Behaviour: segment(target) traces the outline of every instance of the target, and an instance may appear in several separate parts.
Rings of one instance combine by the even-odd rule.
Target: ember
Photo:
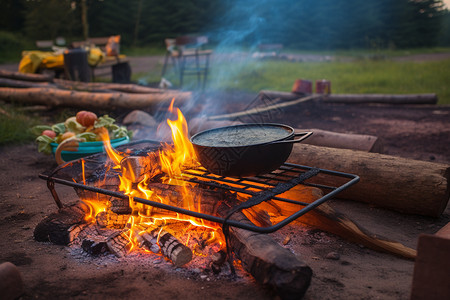
[[[214,273],[233,271],[232,252],[241,260],[243,268],[251,273],[258,282],[266,284],[276,289],[280,295],[286,293],[303,294],[309,286],[312,273],[310,268],[291,252],[283,247],[266,234],[277,230],[313,209],[344,189],[357,182],[359,178],[354,175],[290,164],[285,164],[272,173],[250,178],[235,178],[219,176],[207,172],[200,166],[188,137],[188,129],[184,117],[179,109],[174,110],[171,104],[171,112],[176,116],[176,120],[166,120],[172,132],[173,144],[167,144],[139,142],[127,146],[134,146],[134,150],[119,151],[112,148],[106,131],[101,134],[107,155],[99,154],[61,166],[49,176],[40,176],[46,179],[58,205],[61,206],[53,187],[54,181],[74,187],[82,202],[70,207],[64,207],[57,213],[46,218],[35,229],[35,240],[78,246],[91,255],[111,253],[120,258],[136,251],[148,255],[162,255],[178,267],[188,264],[194,258],[206,258]],[[307,180],[317,181],[316,174],[322,178],[339,176],[342,185],[336,188],[328,185],[310,183],[302,185]],[[58,229],[56,234],[52,228],[56,223]],[[67,175],[71,180],[63,179]]]

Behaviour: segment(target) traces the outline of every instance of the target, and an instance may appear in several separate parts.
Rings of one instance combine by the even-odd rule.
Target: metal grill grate
[[[356,175],[288,163],[284,163],[280,168],[268,174],[253,177],[237,178],[219,176],[208,172],[202,168],[185,171],[178,179],[217,189],[241,193],[255,197],[265,193],[271,196],[266,201],[273,200],[299,205],[299,209],[275,224],[265,227],[229,220],[225,221],[228,225],[262,233],[269,233],[274,232],[325,202],[359,181],[359,177]],[[40,178],[47,180],[49,188],[58,206],[62,205],[54,188],[54,183],[61,184],[123,199],[129,199],[123,193],[86,185],[67,178],[67,174],[60,174],[61,170],[74,174],[89,165],[92,169],[92,165],[103,166],[106,161],[106,155],[102,153],[85,158],[70,162],[65,168],[60,168],[49,174],[40,174]],[[300,177],[311,171],[316,171],[311,177],[303,181],[303,185],[320,188],[323,192],[323,196],[311,203],[302,202],[276,195],[281,193],[275,191],[280,184],[297,182]],[[134,201],[143,204],[223,224],[226,219],[219,217],[137,197],[133,197]],[[155,151],[160,143],[152,141],[139,141],[121,147],[127,147],[128,151],[130,146],[135,147],[132,151],[133,155],[141,155],[150,151]]]

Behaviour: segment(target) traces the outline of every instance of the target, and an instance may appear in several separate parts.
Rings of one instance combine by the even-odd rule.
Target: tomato
[[[87,111],[79,111],[76,115],[76,121],[80,124],[85,127],[93,126],[96,120],[97,120],[97,116],[95,113]]]
[[[44,130],[41,135],[45,135],[53,139],[54,138],[56,137],[56,132],[52,130]]]

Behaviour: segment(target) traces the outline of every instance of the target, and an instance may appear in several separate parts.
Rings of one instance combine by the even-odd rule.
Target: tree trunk
[[[449,199],[449,189],[450,169],[448,165],[414,160],[380,154],[349,150],[330,148],[301,144],[295,144],[288,162],[304,165],[314,166],[326,169],[355,174],[361,178],[360,182],[342,192],[337,196],[346,199],[365,202],[405,213],[436,217],[440,216],[446,207]],[[317,175],[315,180],[320,179]]]
[[[14,88],[0,88],[0,100],[13,101],[24,103],[28,103],[44,105],[56,107],[70,107],[88,109],[88,108],[95,109],[115,109],[120,108],[131,109],[146,108],[155,109],[161,104],[168,103],[173,99],[183,102],[191,98],[191,93],[187,92],[169,92],[161,94],[137,94],[115,93],[96,93],[62,90],[47,88],[28,88],[24,89]]]

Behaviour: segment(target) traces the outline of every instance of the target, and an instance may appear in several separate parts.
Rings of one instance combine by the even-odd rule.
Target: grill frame
[[[359,176],[352,174],[318,168],[314,168],[319,170],[318,174],[306,180],[301,184],[319,188],[323,191],[328,190],[322,197],[310,203],[274,196],[269,199],[298,204],[301,208],[277,223],[267,227],[263,227],[240,222],[212,215],[198,212],[138,197],[133,197],[134,201],[143,204],[214,222],[240,228],[260,233],[271,233],[276,231],[309,212],[359,181]],[[210,173],[202,168],[185,171],[179,179],[190,182],[221,189],[243,193],[253,196],[259,193],[273,190],[277,183],[290,181],[313,169],[312,167],[288,163],[284,163],[281,167],[270,173],[253,177],[238,178],[221,176]],[[128,199],[128,196],[122,193],[102,188],[90,186],[57,176],[59,171],[64,168],[58,168],[53,171],[40,174],[39,177],[47,181],[47,185],[58,207],[63,206],[55,189],[55,183],[123,199]],[[159,149],[160,142],[148,140],[141,140],[117,148],[120,152],[132,146],[142,146],[145,142],[151,146],[147,149],[139,150],[144,152]],[[94,155],[69,162],[65,167],[72,167],[78,164],[106,159],[106,153],[100,153]],[[344,182],[335,186],[326,184],[327,180],[332,181],[339,180]],[[242,187],[234,187],[238,184]],[[320,179],[321,183],[315,182]]]

